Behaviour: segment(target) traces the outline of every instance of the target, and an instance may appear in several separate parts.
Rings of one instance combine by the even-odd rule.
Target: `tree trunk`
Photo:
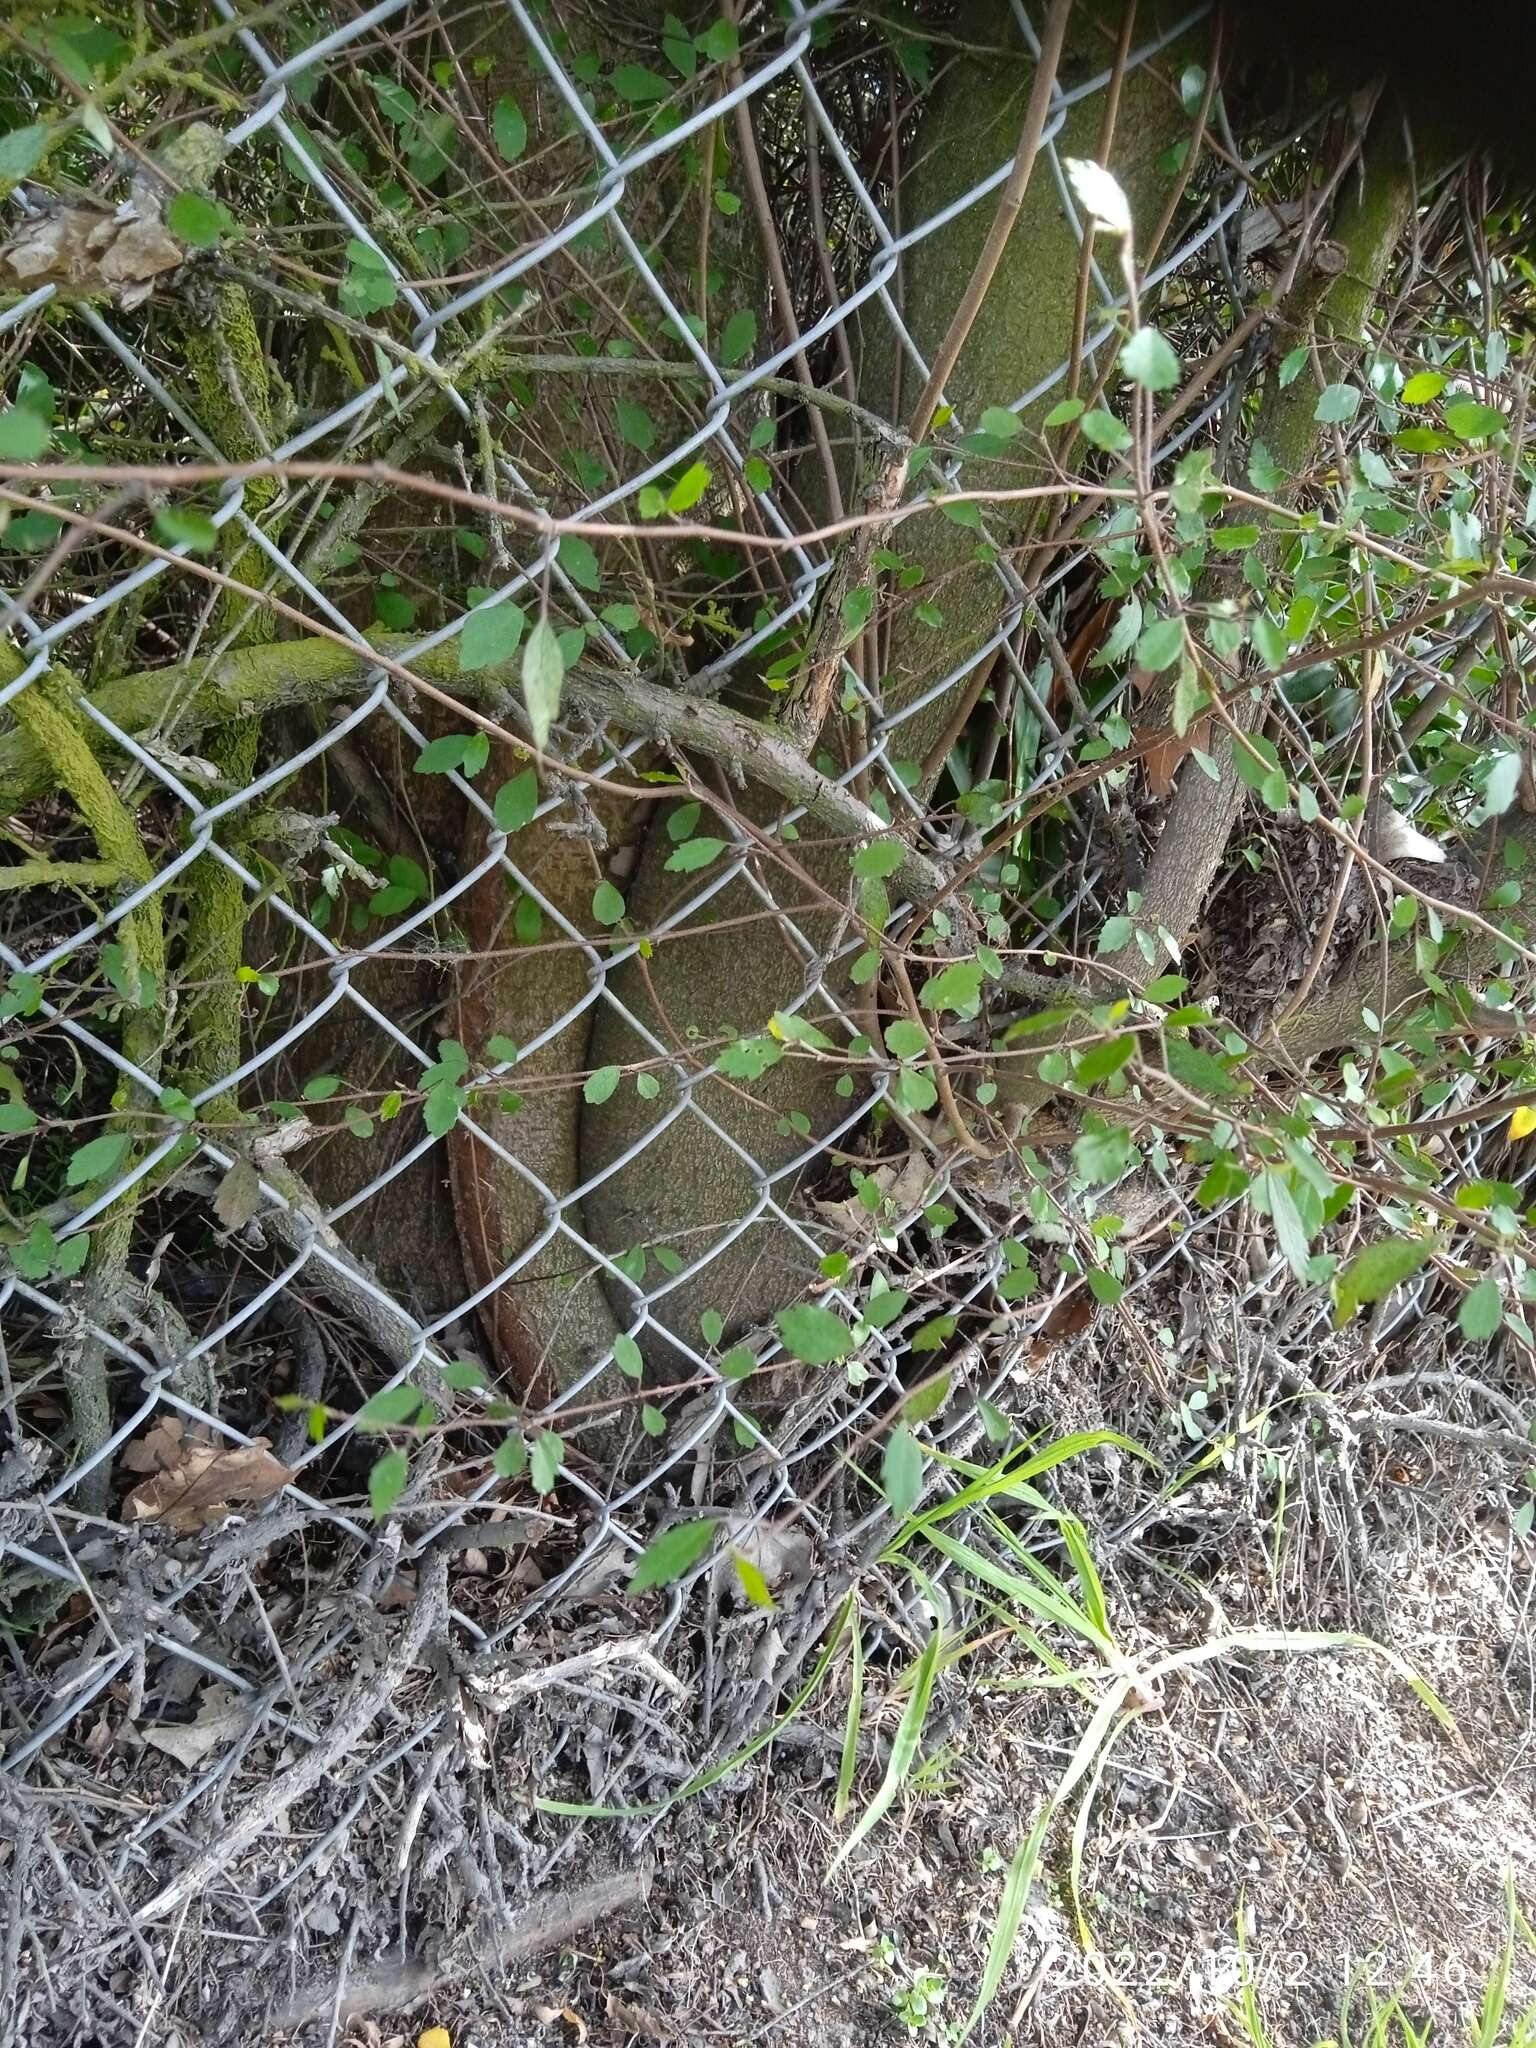
[[[605,1176],[585,1204],[598,1241],[611,1251],[641,1240],[665,1242],[694,1267],[651,1307],[656,1321],[695,1342],[700,1314],[715,1309],[734,1332],[760,1322],[801,1294],[815,1274],[820,1249],[804,1230],[801,1191],[825,1170],[825,1139],[842,1126],[857,1156],[873,1096],[839,1096],[835,1066],[788,1058],[748,1086],[706,1074],[702,1057],[686,1094],[673,1076],[650,1103],[625,1090],[582,1117],[582,1174]],[[647,1057],[656,1043],[687,1056],[691,1040],[761,1031],[774,1012],[793,1008],[818,978],[817,960],[849,937],[848,921],[833,910],[804,911],[813,893],[764,859],[754,860],[752,879],[733,882],[649,961],[628,963],[611,978],[618,1004],[597,1017],[590,1059],[595,1066]],[[1070,354],[1080,248],[1043,159],[949,388],[960,420],[971,426],[984,405],[1007,403],[1038,384]],[[965,666],[997,631],[1010,606],[994,569],[973,565],[978,535],[933,515],[899,537],[924,562],[946,617],[938,630],[898,611],[884,692],[893,755],[921,762],[971,684]],[[1031,60],[1019,48],[955,59],[933,93],[904,189],[904,218],[927,221],[1012,155],[1033,78]],[[1189,125],[1172,80],[1197,46],[1189,39],[1125,80],[1111,161],[1140,221],[1155,219],[1170,186],[1158,161]],[[915,246],[906,261],[907,324],[927,357],[938,348],[986,237],[996,202],[988,196]],[[639,924],[661,925],[693,892],[665,869],[667,838],[653,829],[630,903]],[[864,317],[862,402],[880,412],[891,406],[899,350],[887,317],[874,307]],[[1066,83],[1108,67],[1114,40],[1085,9],[1062,73]],[[1095,92],[1072,107],[1057,145],[1065,155],[1094,156],[1104,121],[1104,94]],[[813,882],[839,902],[849,898],[848,847],[792,847]],[[806,1012],[823,1022],[834,1004],[854,1030],[846,957],[826,970]],[[973,8],[966,25],[990,42],[1004,31],[1003,11]],[[1059,393],[1053,389],[1023,412],[1025,449]],[[765,825],[778,806],[732,791],[733,801]],[[926,704],[923,695],[957,668],[963,673]],[[1148,37],[1155,33],[1156,10],[1140,9]],[[1023,521],[995,522],[1000,542]],[[771,905],[795,906],[779,921],[764,912]],[[816,502],[816,479],[805,476],[802,492]],[[1044,470],[1025,455],[1028,476]]]

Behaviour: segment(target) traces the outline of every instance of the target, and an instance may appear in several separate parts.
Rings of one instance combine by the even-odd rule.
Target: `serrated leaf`
[[[496,101],[492,116],[492,132],[496,147],[504,162],[515,163],[522,155],[526,147],[528,134],[527,121],[517,100],[509,95],[503,95]]]
[[[1240,1083],[1216,1057],[1179,1036],[1169,1033],[1165,1048],[1166,1071],[1182,1086],[1208,1099],[1219,1099],[1247,1091],[1246,1084]]]
[[[903,1423],[891,1433],[882,1459],[881,1484],[889,1507],[898,1520],[906,1520],[914,1511],[921,1497],[924,1471],[923,1454],[911,1429]]]
[[[983,411],[979,423],[980,430],[997,441],[1008,441],[1018,436],[1023,430],[1022,423],[1016,414],[1004,407],[990,406]]]
[[[629,399],[619,398],[615,405],[615,414],[621,438],[640,453],[648,454],[654,446],[657,438],[656,427],[649,413],[643,406]]]
[[[582,536],[567,533],[560,541],[557,552],[557,559],[560,567],[573,583],[585,591],[596,592],[600,589],[602,577],[597,554],[591,543]]]
[[[1284,627],[1262,611],[1253,619],[1251,633],[1252,643],[1255,651],[1269,668],[1278,668],[1289,656],[1289,644]]]
[[[357,1430],[369,1432],[403,1424],[413,1417],[421,1403],[421,1392],[407,1381],[399,1385],[381,1390],[372,1396],[355,1415],[354,1425]]]
[[[1077,1065],[1075,1079],[1084,1088],[1089,1088],[1119,1072],[1136,1053],[1138,1042],[1135,1034],[1126,1033],[1091,1047],[1081,1055]]]
[[[1178,384],[1183,373],[1179,357],[1159,330],[1151,326],[1143,326],[1130,336],[1121,351],[1120,366],[1124,374],[1141,388],[1153,391],[1166,390]]]
[[[973,1017],[979,1011],[980,995],[984,972],[980,960],[952,962],[925,983],[919,994],[919,1001],[922,1007],[933,1010],[954,1012],[963,1018]]]
[[[683,873],[694,872],[706,866],[725,850],[728,842],[721,838],[702,835],[685,841],[674,848],[664,864],[667,871]]]
[[[522,688],[534,744],[542,752],[546,748],[551,727],[559,712],[565,669],[565,663],[557,634],[547,618],[540,618],[530,634],[524,649],[522,664]]]
[[[653,1539],[637,1560],[629,1581],[628,1591],[635,1594],[665,1586],[680,1577],[704,1556],[713,1542],[718,1526],[714,1519],[675,1524]]]
[[[1186,737],[1195,718],[1208,702],[1207,694],[1193,663],[1187,660],[1182,662],[1175,683],[1171,706],[1171,724],[1176,737],[1182,739]]]
[[[1110,412],[1097,407],[1081,416],[1080,431],[1091,444],[1107,452],[1121,453],[1132,445],[1132,436],[1125,424]]]
[[[218,530],[209,516],[192,507],[165,507],[156,513],[154,523],[157,536],[171,547],[182,546],[195,553],[211,553],[218,545]]]
[[[384,1453],[374,1464],[369,1474],[369,1497],[372,1514],[376,1521],[384,1518],[403,1493],[409,1475],[409,1459],[404,1449],[394,1448]]]
[[[1498,1331],[1505,1320],[1501,1292],[1497,1279],[1487,1274],[1463,1297],[1458,1314],[1459,1328],[1463,1336],[1473,1342],[1488,1342]]]
[[[854,1348],[853,1331],[842,1319],[816,1304],[796,1305],[778,1312],[775,1318],[780,1337],[790,1355],[806,1365],[821,1365],[838,1362],[847,1357]]]
[[[885,1029],[884,1036],[888,1051],[898,1059],[914,1058],[926,1053],[931,1045],[928,1036],[921,1026],[908,1018],[893,1020]]]
[[[1494,753],[1481,779],[1482,798],[1472,821],[1478,825],[1509,810],[1518,791],[1522,757],[1512,750],[1507,749]]]
[[[1307,1278],[1310,1256],[1308,1236],[1288,1182],[1278,1174],[1267,1170],[1259,1177],[1265,1206],[1275,1228],[1276,1240],[1294,1275],[1303,1282]]]
[[[871,1295],[862,1308],[862,1319],[872,1328],[883,1331],[901,1314],[908,1304],[910,1297],[906,1290],[886,1288],[880,1293]]]
[[[841,606],[841,625],[845,642],[850,641],[861,632],[872,614],[874,603],[874,592],[869,586],[860,586],[845,594]]]
[[[913,1424],[930,1419],[943,1408],[951,1393],[951,1375],[943,1371],[914,1391],[902,1404],[901,1413],[906,1422]]]
[[[530,1461],[530,1476],[536,1491],[542,1496],[552,1491],[564,1463],[565,1447],[562,1439],[555,1432],[544,1430],[534,1439]]]
[[[722,16],[697,38],[698,47],[711,62],[726,62],[739,53],[740,37],[737,25]]]
[[[1121,1127],[1111,1126],[1103,1129],[1088,1128],[1074,1141],[1072,1149],[1075,1170],[1081,1179],[1089,1185],[1105,1184],[1121,1177],[1137,1159],[1136,1149],[1129,1133]]]
[[[41,160],[48,143],[49,129],[44,123],[33,123],[11,130],[0,138],[0,181],[11,183],[26,179]]]
[[[908,850],[903,842],[891,838],[876,840],[856,850],[850,861],[851,872],[858,879],[888,879],[901,866]]]
[[[719,363],[726,368],[735,367],[751,354],[756,344],[758,329],[756,312],[749,308],[738,311],[728,319],[718,338],[717,355]]]
[[[1160,672],[1172,666],[1184,652],[1185,630],[1182,618],[1155,618],[1142,632],[1135,647],[1138,666],[1154,673]]]
[[[430,1134],[435,1137],[442,1137],[456,1125],[465,1103],[465,1093],[452,1082],[444,1080],[433,1084],[426,1089],[422,1105],[424,1122]]]
[[[1263,440],[1255,440],[1250,451],[1247,468],[1249,479],[1255,490],[1265,495],[1272,495],[1283,488],[1287,480],[1287,473],[1275,460]]]
[[[171,200],[164,215],[166,228],[177,240],[194,249],[203,250],[214,247],[222,235],[234,226],[233,220],[223,206],[196,192],[183,190]]]
[[[673,514],[680,514],[692,509],[703,496],[710,484],[710,471],[703,462],[694,462],[683,474],[667,493],[664,507]]]
[[[757,1566],[738,1552],[732,1551],[731,1556],[733,1566],[746,1597],[752,1605],[766,1611],[772,1611],[775,1605],[767,1580]]]
[[[66,1170],[66,1185],[73,1188],[82,1186],[112,1174],[128,1155],[132,1141],[127,1133],[108,1132],[86,1143],[72,1154]]]
[[[364,317],[367,313],[386,309],[394,305],[398,296],[397,288],[383,255],[354,236],[347,245],[348,268],[341,281],[338,297],[343,310],[355,317]]]
[[[598,884],[592,899],[592,913],[597,923],[607,928],[614,926],[624,917],[626,909],[625,899],[612,882],[605,880]]]
[[[509,1435],[497,1447],[492,1460],[494,1470],[499,1477],[506,1478],[518,1477],[527,1470],[528,1462],[527,1444],[521,1436]]]
[[[486,1369],[475,1359],[461,1358],[446,1362],[441,1371],[441,1377],[445,1385],[457,1391],[470,1391],[483,1387],[486,1383]]]
[[[536,770],[530,767],[503,784],[493,799],[493,814],[497,828],[509,836],[523,828],[532,818],[539,802],[539,788]]]
[[[412,766],[415,774],[439,774],[461,769],[472,775],[488,756],[488,740],[483,733],[442,735],[428,743],[422,750]],[[469,766],[470,759],[476,759],[477,767]]]
[[[642,105],[664,100],[670,96],[672,88],[668,81],[647,67],[635,63],[616,66],[610,74],[610,83],[614,91],[631,105]]]
[[[1071,423],[1080,418],[1086,409],[1085,401],[1079,398],[1068,398],[1057,403],[1046,415],[1041,425],[1047,429]]]
[[[526,627],[526,614],[516,602],[505,600],[497,604],[478,608],[466,617],[459,636],[459,664],[462,671],[473,671],[510,660],[521,641]]]
[[[1350,1320],[1360,1306],[1378,1301],[1423,1267],[1437,1247],[1432,1241],[1394,1235],[1367,1246],[1335,1278],[1333,1284],[1337,1324],[1342,1325]]]
[[[1318,423],[1341,424],[1353,418],[1360,407],[1362,393],[1358,387],[1345,383],[1335,383],[1324,387],[1316,400],[1313,417]]]
[[[1401,396],[1404,403],[1416,406],[1429,403],[1443,391],[1447,382],[1446,375],[1437,371],[1421,371],[1408,378],[1405,382]]]
[[[1095,223],[1095,229],[1128,237],[1132,231],[1132,218],[1128,199],[1122,187],[1109,171],[1095,161],[1065,157],[1063,165],[1079,204]]]
[[[1488,438],[1504,429],[1508,423],[1504,414],[1493,407],[1469,398],[1460,398],[1445,404],[1444,415],[1446,426],[1460,439],[1468,441]]]
[[[1103,644],[1092,658],[1090,666],[1094,668],[1111,665],[1123,659],[1137,643],[1143,624],[1143,609],[1139,598],[1130,595],[1121,606],[1112,627]]]
[[[28,407],[12,405],[0,411],[0,460],[10,463],[29,463],[39,459],[46,453],[51,437],[50,425],[40,414]]]

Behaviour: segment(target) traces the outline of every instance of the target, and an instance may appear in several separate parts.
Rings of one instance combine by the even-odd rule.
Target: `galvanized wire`
[[[893,284],[905,255],[964,213],[987,206],[1011,169],[1005,160],[942,212],[895,230],[843,142],[811,61],[816,24],[846,11],[841,0],[793,1],[780,31],[760,38],[739,80],[667,132],[621,155],[521,0],[509,0],[509,19],[536,55],[590,155],[591,184],[562,226],[453,295],[409,273],[309,151],[288,118],[291,90],[382,28],[404,31],[416,0],[386,0],[282,61],[251,26],[237,37],[264,82],[252,106],[225,132],[232,159],[270,135],[343,230],[371,250],[415,320],[407,354],[385,361],[369,385],[274,448],[271,459],[361,459],[413,388],[444,388],[434,360],[445,327],[504,286],[529,276],[600,220],[695,364],[707,391],[700,425],[582,507],[578,517],[620,516],[641,489],[701,453],[738,474],[748,453],[731,424],[734,408],[855,314],[888,322],[908,365],[923,378],[929,365],[900,315]],[[727,1150],[737,1144],[696,1097],[694,1072],[619,999],[614,978],[641,942],[595,947],[522,868],[483,795],[459,776],[455,786],[485,826],[484,854],[453,881],[364,941],[323,929],[298,907],[266,892],[260,875],[218,835],[230,818],[377,719],[392,721],[412,750],[426,742],[412,705],[356,626],[249,509],[247,485],[225,484],[214,517],[259,550],[277,586],[353,643],[370,676],[365,690],[311,742],[218,800],[82,696],[81,709],[181,818],[181,846],[152,879],[27,959],[0,944],[4,967],[43,976],[80,959],[199,859],[218,861],[325,966],[325,992],[296,1020],[202,1090],[193,1107],[255,1089],[324,1017],[341,1008],[424,1072],[438,1054],[357,985],[366,964],[424,934],[486,871],[499,870],[581,954],[589,983],[581,999],[480,1078],[507,1078],[580,1015],[606,1004],[677,1078],[676,1116],[698,1119]],[[740,370],[711,357],[625,222],[625,200],[648,168],[737,105],[791,81],[845,191],[839,198],[873,248],[866,274],[789,345]],[[92,1336],[136,1393],[104,1444],[51,1481],[0,1555],[91,1601],[90,1570],[60,1536],[82,1481],[164,1415],[236,1447],[253,1441],[225,1415],[205,1411],[172,1384],[183,1368],[255,1330],[271,1300],[328,1273],[363,1291],[393,1336],[391,1386],[450,1363],[454,1328],[557,1243],[569,1264],[623,1276],[577,1224],[581,1198],[644,1151],[663,1124],[582,1187],[555,1189],[466,1113],[478,1144],[532,1184],[549,1221],[489,1284],[431,1319],[354,1267],[329,1234],[443,1139],[424,1135],[321,1223],[294,1212],[272,1277],[210,1324],[173,1367],[118,1331],[85,1323],[72,1292],[0,1268],[0,1314]],[[614,1543],[631,1558],[647,1539],[646,1501],[724,1424],[764,1434],[707,1352],[672,1332],[678,1354],[707,1390],[643,1466],[608,1489],[585,1467],[562,1474],[562,1504],[581,1534],[564,1566],[485,1628],[460,1612],[470,1639],[501,1642],[551,1612]],[[1000,655],[1043,731],[1038,762],[1012,803],[1021,810],[1053,782],[1079,735],[1054,723],[1020,654],[1021,636],[1053,589],[1083,570],[1085,543],[1032,592],[1002,557],[993,627],[956,671],[889,715],[866,692],[869,746],[836,780],[874,779],[898,816],[914,802],[894,762],[907,723],[960,678]],[[759,1523],[796,1507],[817,1527],[816,1483],[898,1393],[902,1332],[919,1318],[920,1301],[903,1323],[868,1340],[863,1381],[811,1426],[767,1446],[775,1475],[751,1508]],[[628,1331],[639,1338],[664,1297],[767,1218],[818,1259],[822,1250],[787,1197],[804,1168],[848,1138],[887,1094],[878,1078],[836,1128],[772,1170],[754,1163],[754,1199],[692,1266],[638,1289]],[[381,1542],[404,1565],[505,1486],[493,1473],[435,1512],[413,1514],[405,1542],[309,1488],[305,1476],[347,1436],[346,1420],[298,1457],[287,1500],[362,1551]],[[14,605],[8,623],[26,663],[0,699],[12,704],[116,609],[172,573],[184,546],[139,564],[63,614],[40,621]],[[831,562],[827,549],[798,541],[799,515],[770,489],[756,498],[767,530],[782,539],[789,591],[772,616],[694,680],[716,690],[774,633],[808,612]],[[796,1009],[842,1015],[827,961],[780,910],[742,843],[667,916],[667,931],[704,924],[719,892],[740,880],[788,931],[806,970]],[[65,1689],[45,1713],[8,1730],[7,1772],[26,1773],[130,1670],[143,1648],[126,1639]],[[261,1716],[295,1745],[315,1735],[278,1702],[277,1667],[238,1669],[181,1639],[163,1613],[144,1640],[260,1703]],[[1230,134],[1230,166],[1210,178],[1201,209],[1147,282],[1150,290],[1220,244],[1250,189]],[[981,1245],[951,1306],[985,1298],[1004,1267],[993,1216],[969,1196],[942,1147],[934,1146],[928,1200],[950,1203]],[[71,1039],[91,1081],[126,1087],[147,1111],[159,1105],[160,1085],[105,1038],[45,996],[39,1014]],[[624,650],[563,571],[554,539],[514,548],[518,566],[482,603],[493,607],[550,582],[617,661]],[[226,460],[108,315],[87,304],[69,310],[211,462]],[[177,1131],[144,1148],[124,1175],[59,1224],[61,1241],[92,1227],[128,1189],[149,1182],[185,1137]],[[1043,163],[1075,235],[1084,233],[1055,142],[1071,104],[1103,88],[1108,73],[1054,93]],[[118,1866],[127,1868],[219,1779],[218,1765],[121,1837]],[[978,1381],[983,1394],[1002,1387],[1054,1304],[1024,1308]],[[1091,865],[1040,920],[1042,936],[1104,912]],[[537,1423],[555,1428],[613,1363],[612,1351],[561,1388]],[[198,1134],[198,1186],[211,1189],[238,1157],[213,1129]],[[1139,1287],[1225,1220],[1220,1211],[1186,1218],[1176,1245],[1132,1282]],[[1222,385],[1156,454],[1163,462],[1205,431],[1228,395]],[[402,664],[456,639],[468,613],[417,640]],[[1147,62],[1200,15],[1200,9],[1131,53],[1132,67]],[[609,748],[597,774],[623,780],[639,742]],[[1009,402],[1017,412],[1066,379],[1067,361]],[[0,334],[38,312],[47,289],[0,313]],[[192,1567],[168,1602],[172,1620],[207,1577]],[[1115,327],[1106,318],[1085,339],[1090,374]],[[292,1204],[270,1175],[260,1189],[268,1219]],[[359,1777],[353,1813],[398,1746]],[[267,1905],[305,1868],[301,1861],[256,1902]],[[1117,280],[1094,269],[1102,302],[1115,303]],[[473,408],[450,383],[445,394],[467,422]],[[357,1625],[343,1616],[328,1640],[341,1645]],[[438,1725],[430,1718],[403,1745],[420,1746]],[[939,1423],[939,1441],[959,1441],[960,1423]],[[956,472],[939,467],[928,488],[944,489]],[[553,795],[538,815],[557,814],[568,799]],[[240,20],[232,0],[216,0],[226,21]],[[763,1364],[778,1355],[770,1333],[760,1347]],[[685,1581],[660,1639],[683,1610]],[[825,1298],[857,1313],[835,1285]],[[538,493],[509,469],[531,506]]]

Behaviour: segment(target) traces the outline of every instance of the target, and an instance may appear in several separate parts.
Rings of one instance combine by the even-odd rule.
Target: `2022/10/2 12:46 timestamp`
[[[1229,1998],[1248,1986],[1262,1993],[1352,1985],[1358,1991],[1408,1991],[1433,1985],[1443,1992],[1479,1991],[1483,1980],[1475,1966],[1464,1958],[1417,1955],[1407,1958],[1384,1951],[1359,1955],[1234,1942],[1208,1948],[1191,1945],[1175,1949],[1140,1948],[1101,1952],[1099,1965],[1077,1950],[1062,1949],[1045,1965],[1048,1976],[1076,1975],[1086,1981],[1107,1976],[1122,1988],[1166,1992],[1183,1985],[1193,1994],[1219,1999]]]

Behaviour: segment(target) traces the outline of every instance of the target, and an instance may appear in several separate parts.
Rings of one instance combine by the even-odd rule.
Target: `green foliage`
[[[542,751],[547,747],[551,728],[559,713],[566,666],[558,635],[547,618],[541,617],[532,629],[524,648],[522,664],[522,688],[534,745]]]
[[[803,1303],[778,1311],[776,1321],[780,1337],[790,1355],[805,1364],[822,1365],[838,1362],[848,1357],[854,1348],[854,1333],[841,1318],[816,1304]]]
[[[474,671],[510,660],[521,643],[526,626],[526,616],[522,608],[510,600],[500,600],[481,606],[467,615],[459,639],[459,659],[462,670]]]
[[[629,1581],[629,1592],[634,1595],[670,1584],[690,1569],[711,1547],[718,1524],[710,1518],[673,1525],[654,1538],[637,1560]]]
[[[1436,1249],[1432,1241],[1401,1238],[1386,1238],[1366,1247],[1336,1276],[1333,1288],[1337,1322],[1346,1323],[1361,1306],[1377,1302],[1422,1268]]]

